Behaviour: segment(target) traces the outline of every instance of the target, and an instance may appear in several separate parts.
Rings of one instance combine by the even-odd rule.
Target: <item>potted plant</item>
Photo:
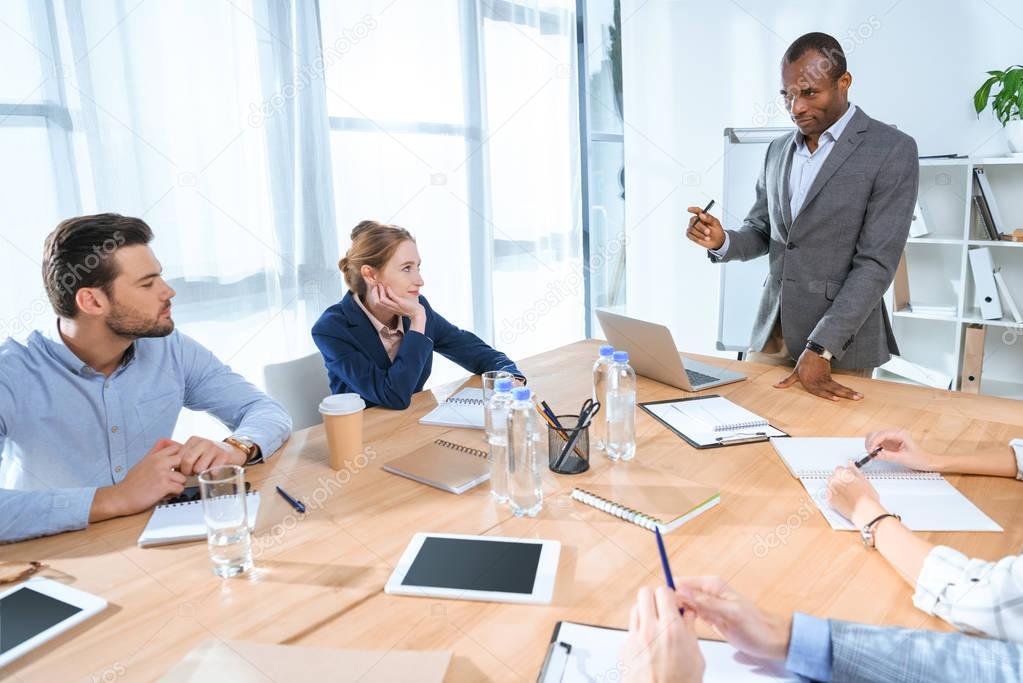
[[[974,94],[974,105],[978,115],[985,109],[990,101],[992,110],[1005,129],[1010,149],[1015,154],[1023,154],[1023,65],[1013,65],[1004,70],[988,71],[989,77]],[[995,85],[1000,89],[996,93],[991,93]]]

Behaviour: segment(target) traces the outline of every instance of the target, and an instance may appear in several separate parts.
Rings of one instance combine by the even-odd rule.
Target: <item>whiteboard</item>
[[[774,139],[792,132],[793,128],[761,128],[725,128],[724,133],[724,180],[720,221],[726,229],[738,229],[755,201],[755,188],[769,143]],[[764,281],[770,271],[767,255],[747,262],[733,261],[721,265],[717,345],[717,350],[748,351]]]

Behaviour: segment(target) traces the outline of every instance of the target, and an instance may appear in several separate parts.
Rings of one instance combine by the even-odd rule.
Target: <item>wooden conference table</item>
[[[250,480],[263,493],[255,539],[256,569],[246,577],[222,581],[212,575],[204,542],[142,550],[135,543],[149,513],[93,525],[87,530],[0,547],[0,559],[47,562],[47,575],[108,599],[109,610],[0,671],[0,681],[149,680],[159,678],[199,642],[211,638],[351,649],[452,650],[448,681],[533,681],[540,667],[556,620],[624,626],[638,587],[664,582],[651,534],[568,499],[574,485],[599,480],[612,464],[598,456],[589,472],[574,477],[546,474],[544,508],[537,519],[517,519],[491,501],[486,485],[458,497],[381,471],[380,464],[439,437],[482,448],[481,432],[421,426],[417,419],[460,386],[460,382],[416,395],[410,409],[398,412],[372,408],[365,415],[366,458],[337,473],[328,467],[322,426],[299,431],[269,463],[249,469]],[[764,608],[882,624],[948,630],[944,623],[912,608],[911,590],[877,554],[863,549],[858,534],[832,531],[767,443],[696,451],[640,410],[637,414],[637,462],[721,489],[722,504],[665,537],[676,575],[718,574]],[[712,358],[702,360],[748,373],[749,380],[716,389],[795,436],[860,436],[873,429],[900,424],[922,439],[923,446],[939,451],[999,447],[1023,432],[1023,406],[1018,402],[856,378],[840,378],[866,395],[862,401],[831,403],[796,389],[773,389],[784,369]],[[421,531],[558,539],[563,545],[552,605],[530,606],[390,596],[382,588],[413,533]],[[1006,533],[926,533],[927,538],[992,561],[1023,547],[1023,485],[1010,479],[952,476],[951,481],[1003,527]],[[590,369],[599,341],[583,341],[521,362],[534,390],[561,412],[572,412],[590,392]],[[641,402],[676,397],[681,391],[640,377],[638,395]],[[310,512],[299,518],[272,489],[278,483],[307,503]]]

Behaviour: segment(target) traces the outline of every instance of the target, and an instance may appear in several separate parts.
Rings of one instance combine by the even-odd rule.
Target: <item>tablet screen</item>
[[[5,653],[29,639],[43,632],[79,612],[81,608],[61,601],[28,588],[21,588],[0,599],[0,654]]]
[[[541,543],[490,541],[479,539],[465,539],[426,537],[401,585],[526,594],[532,593],[542,547]]]

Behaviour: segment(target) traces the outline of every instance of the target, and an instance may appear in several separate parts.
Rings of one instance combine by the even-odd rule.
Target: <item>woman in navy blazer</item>
[[[378,405],[393,409],[405,409],[410,405],[412,394],[422,390],[431,373],[433,350],[475,374],[502,369],[524,380],[522,373],[506,355],[492,348],[476,336],[453,325],[436,312],[419,292],[424,283],[419,271],[421,262],[414,238],[406,229],[363,220],[352,232],[350,249],[339,265],[349,289],[340,302],[327,309],[312,328],[313,339],[324,358],[332,393],[356,392],[371,406]]]

